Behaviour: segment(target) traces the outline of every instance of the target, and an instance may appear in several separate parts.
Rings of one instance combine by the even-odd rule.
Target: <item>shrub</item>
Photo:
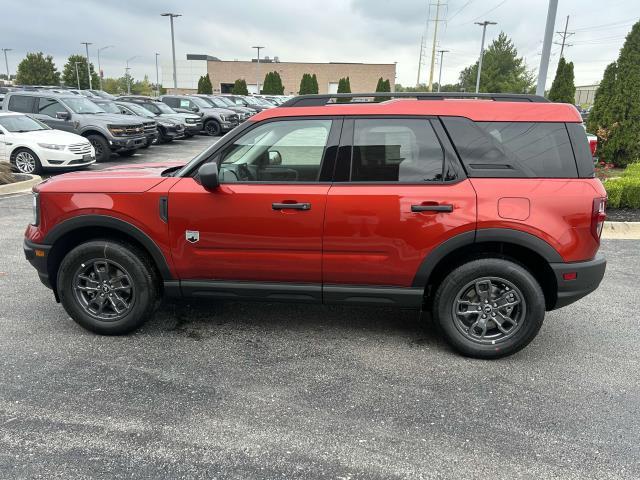
[[[607,180],[603,184],[607,192],[608,200],[608,206],[612,208],[629,208],[640,209],[640,163],[634,163],[629,165],[621,175],[621,177]]]
[[[603,182],[607,193],[607,206],[610,208],[620,208],[621,198],[623,189],[623,185],[620,179],[614,179]]]
[[[3,185],[15,182],[15,177],[12,175],[11,170],[9,163],[0,163],[0,185]]]

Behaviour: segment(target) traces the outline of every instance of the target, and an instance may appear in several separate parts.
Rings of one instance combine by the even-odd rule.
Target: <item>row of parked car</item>
[[[0,161],[9,162],[18,172],[31,174],[50,169],[66,169],[83,168],[93,163],[108,160],[113,152],[124,157],[133,155],[137,149],[146,148],[155,143],[165,143],[199,134],[215,136],[226,133],[262,110],[275,107],[285,101],[287,97],[224,95],[166,95],[156,98],[138,95],[114,96],[98,90],[33,89],[11,89],[3,93],[0,116]]]

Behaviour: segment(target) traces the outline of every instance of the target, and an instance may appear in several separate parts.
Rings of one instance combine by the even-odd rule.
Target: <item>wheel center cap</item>
[[[485,305],[483,309],[484,313],[491,313],[493,310],[493,308],[489,305]]]
[[[102,286],[102,290],[104,293],[108,293],[110,291],[110,287],[108,285],[104,285]]]

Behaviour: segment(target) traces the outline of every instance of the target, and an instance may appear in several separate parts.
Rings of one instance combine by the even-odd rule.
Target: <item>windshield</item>
[[[235,106],[232,102],[226,103],[220,99],[218,98],[211,98],[213,99],[208,99],[214,106],[222,108],[225,108],[229,106]]]
[[[131,111],[135,114],[140,116],[147,117],[154,117],[155,115],[148,110],[136,104],[126,104],[125,106]]]
[[[251,97],[243,97],[243,100],[247,103],[251,105],[253,105],[260,106],[259,102],[257,102],[255,98]]]
[[[207,101],[199,97],[190,97],[191,100],[198,106],[202,108],[210,108],[211,106]]]
[[[0,116],[0,125],[9,132],[17,132],[19,133],[33,131],[45,130],[50,129],[46,125],[26,115],[14,115],[12,116]]]
[[[163,102],[154,102],[153,105],[156,106],[159,111],[164,114],[173,114],[177,113],[177,112]]]
[[[88,99],[89,98],[78,96],[80,97],[68,97],[63,99],[64,104],[70,108],[74,113],[81,114],[85,114],[106,113],[103,109]]]
[[[216,97],[215,100],[217,100],[221,102],[226,106],[233,106],[237,105],[230,99],[226,97]]]
[[[116,104],[111,102],[106,102],[96,104],[106,112],[108,113],[121,114],[120,110]]]

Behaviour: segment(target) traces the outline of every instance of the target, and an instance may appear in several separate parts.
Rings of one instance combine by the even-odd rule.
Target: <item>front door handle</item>
[[[272,210],[283,210],[287,209],[300,210],[311,210],[311,203],[272,203]]]
[[[415,213],[426,212],[430,212],[451,213],[453,210],[453,205],[449,204],[435,204],[431,205],[411,205],[411,211]]]

